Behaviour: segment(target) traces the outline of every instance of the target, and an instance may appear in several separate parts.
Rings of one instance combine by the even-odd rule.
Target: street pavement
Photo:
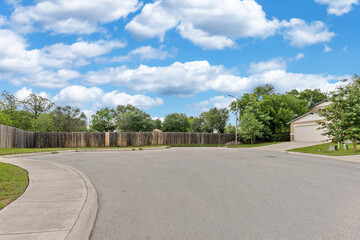
[[[82,171],[90,178],[98,192],[99,200],[99,213],[90,239],[94,240],[170,240],[215,240],[262,239],[266,240],[297,239],[360,239],[360,165],[352,163],[320,158],[248,149],[208,148],[173,148],[151,151],[71,153],[62,153],[54,155],[34,156],[30,158],[44,159],[69,165]]]

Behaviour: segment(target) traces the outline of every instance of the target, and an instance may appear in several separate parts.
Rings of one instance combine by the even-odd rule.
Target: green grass
[[[163,147],[165,146],[142,146],[138,147],[109,147],[103,148],[105,147],[93,148],[25,148],[27,149],[21,148],[14,148],[0,149],[0,156],[2,155],[6,155],[21,154],[32,153],[49,152],[53,154],[58,154],[60,150],[61,151],[70,150],[75,150],[76,152],[80,152],[80,150],[87,150],[106,149],[132,149],[136,150],[137,149],[142,150],[145,148]]]
[[[15,200],[20,196],[21,196],[27,187],[29,182],[28,177],[28,172],[23,169],[19,167],[10,164],[0,163],[0,210]]]
[[[277,144],[282,142],[265,142],[267,143],[263,143],[249,144],[245,144],[233,145],[229,145],[228,148],[252,148],[271,145]]]
[[[332,156],[341,156],[356,155],[360,155],[360,145],[357,145],[358,152],[354,152],[352,144],[348,144],[348,146],[349,150],[344,150],[343,148],[343,144],[341,144],[341,149],[339,150],[333,151],[329,151],[329,146],[332,145],[338,145],[335,143],[327,143],[323,144],[306,147],[287,150],[293,152],[307,153],[314,154],[318,154]]]
[[[223,147],[226,145],[222,144],[171,144],[167,146],[171,147]]]

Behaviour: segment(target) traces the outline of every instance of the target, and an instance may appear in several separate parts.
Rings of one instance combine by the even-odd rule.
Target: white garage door
[[[321,126],[315,123],[313,124],[299,125],[295,125],[294,128],[294,139],[295,141],[310,142],[319,142],[324,141],[328,139],[326,136],[321,135],[321,132],[322,134],[323,130],[316,130]]]

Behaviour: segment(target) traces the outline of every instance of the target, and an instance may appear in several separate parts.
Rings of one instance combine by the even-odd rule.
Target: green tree
[[[114,109],[110,109],[106,107],[107,108],[102,109],[97,111],[96,114],[92,115],[92,124],[91,128],[99,132],[113,132],[116,128],[116,119],[117,115],[115,110]]]
[[[37,119],[40,114],[46,112],[50,111],[53,106],[55,105],[54,102],[53,102],[46,98],[36,94],[30,94],[27,98],[22,101],[21,101],[23,105],[24,109],[32,113],[35,119]]]
[[[259,99],[264,96],[267,95],[275,94],[274,93],[275,89],[274,85],[268,84],[267,84],[263,86],[259,86],[254,89],[253,94]]]
[[[12,126],[12,121],[10,116],[6,114],[2,111],[0,111],[0,124],[10,126]]]
[[[163,130],[166,132],[187,132],[190,125],[189,121],[186,115],[187,114],[179,113],[174,113],[166,116],[163,123]]]
[[[119,105],[117,108],[117,113],[118,115],[116,119],[116,124],[117,128],[119,131],[128,132],[146,132],[153,131],[155,128],[155,122],[152,120],[150,115],[143,111],[131,105]]]
[[[206,131],[203,129],[205,129],[204,124],[205,124],[205,120],[203,116],[198,116],[200,117],[196,117],[192,119],[190,128],[191,130],[191,132],[202,132]]]
[[[50,132],[55,131],[55,127],[53,119],[52,115],[47,113],[42,113],[40,114],[39,114],[37,119],[32,119],[31,124],[32,125],[31,129],[32,131],[41,132]]]
[[[234,126],[230,123],[225,129],[225,133],[236,133],[236,126]]]
[[[8,92],[5,90],[4,90],[1,95],[2,99],[0,102],[0,109],[12,119],[14,118],[14,115],[17,110],[18,110],[20,101],[13,95],[12,95]]]
[[[253,102],[252,104],[248,106],[240,119],[240,134],[244,140],[250,140],[251,144],[253,144],[257,139],[261,139],[266,138],[270,135],[271,131],[268,126],[269,125],[268,123],[270,119],[270,117],[263,113],[260,109],[258,102]]]
[[[155,119],[157,120],[154,120],[155,129],[159,129],[162,130],[163,126],[163,124],[161,120],[159,119]]]
[[[216,107],[211,109],[207,112],[203,112],[200,116],[204,119],[203,130],[207,132],[212,132],[216,131],[220,133],[224,133],[226,125],[229,119],[229,112],[226,108],[218,109]]]
[[[68,106],[62,107],[58,106],[51,112],[51,116],[52,116],[55,128],[55,131],[62,132],[81,132],[86,130],[86,119],[87,121],[86,115],[82,112],[81,112],[79,108],[75,107]]]
[[[268,126],[271,130],[273,134],[286,133],[290,132],[290,128],[287,123],[293,119],[304,114],[308,111],[307,104],[308,104],[306,100],[300,100],[295,97],[296,96],[283,94],[284,95],[274,94],[270,95],[264,95],[261,101],[259,101],[260,108],[263,113],[270,117],[269,124]]]
[[[320,112],[321,116],[325,117],[325,121],[322,124],[326,135],[337,138],[339,142],[339,140],[351,140],[353,143],[355,153],[357,150],[357,141],[360,140],[360,77],[357,75],[355,75],[350,83],[344,86],[338,87],[329,100],[333,103]],[[344,80],[345,83],[348,80]]]
[[[322,101],[323,100],[328,98],[328,94],[323,92],[319,89],[306,89],[300,92],[294,89],[286,94],[293,95],[299,99],[300,100],[306,100],[308,103],[308,111],[310,110],[312,106],[313,106],[317,103]]]

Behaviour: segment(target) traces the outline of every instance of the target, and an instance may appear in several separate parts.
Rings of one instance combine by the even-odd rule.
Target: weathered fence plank
[[[202,133],[179,133],[167,132],[163,133],[155,132],[126,132],[104,133],[106,132],[96,133],[79,132],[73,133],[43,132],[29,132],[3,125],[0,125],[0,148],[64,148],[87,147],[103,147],[107,146],[114,147],[140,146],[181,144],[224,144],[235,140],[235,134],[224,134]]]

